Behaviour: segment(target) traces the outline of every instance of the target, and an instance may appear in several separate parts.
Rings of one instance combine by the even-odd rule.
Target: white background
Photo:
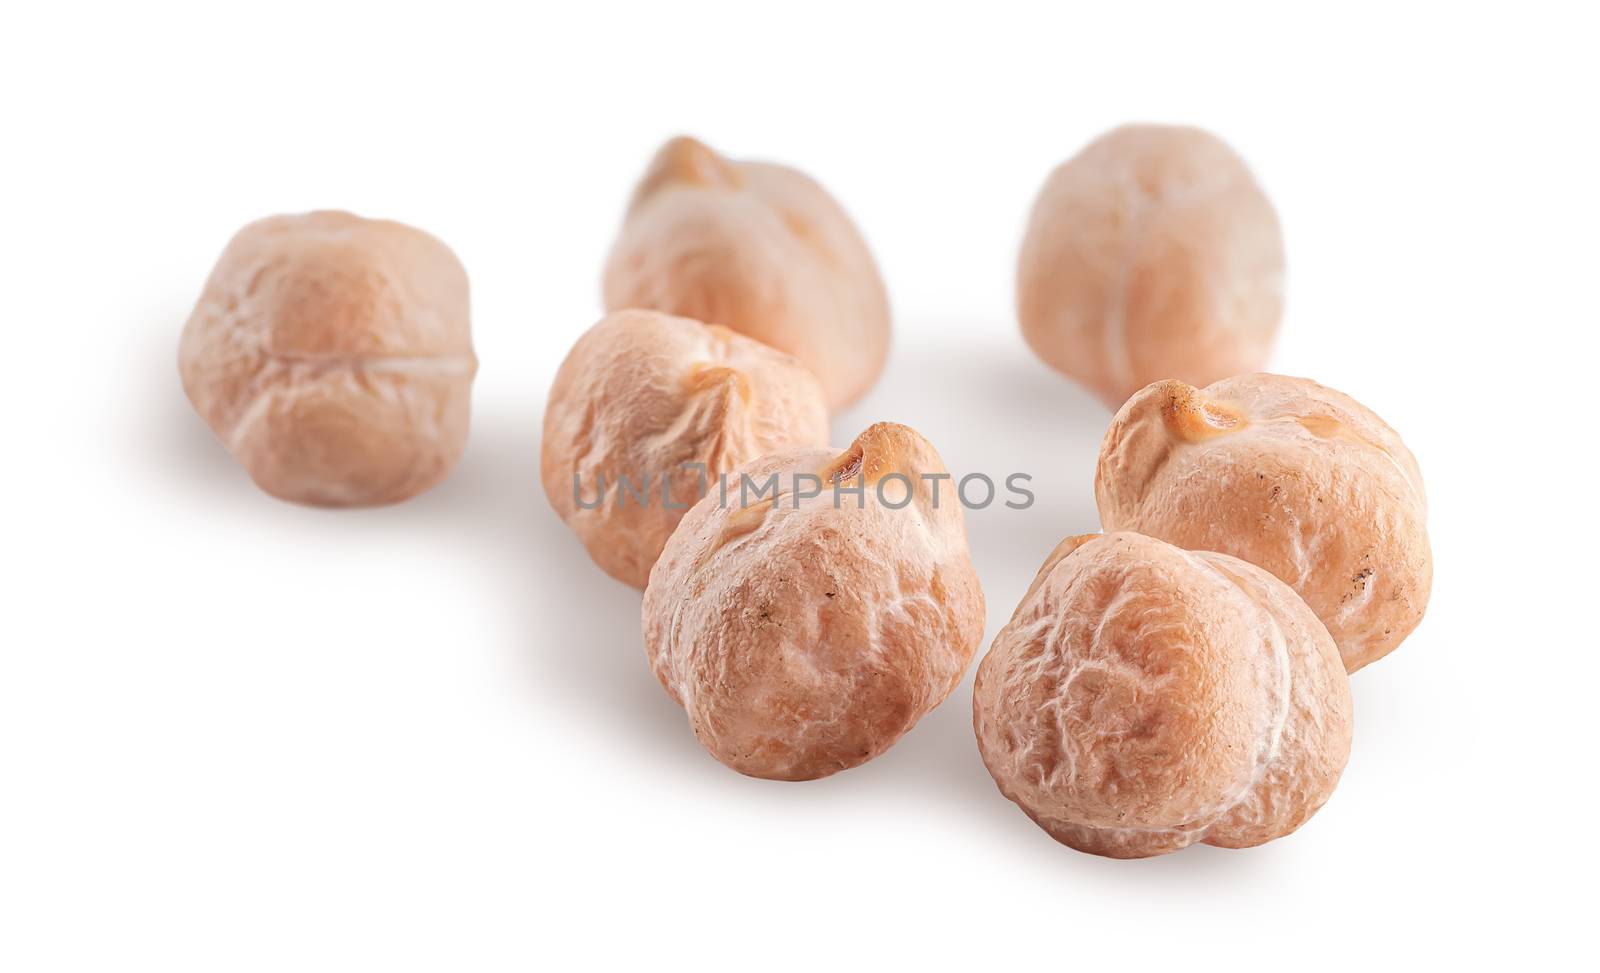
[[[891,8],[820,4],[473,9],[458,3],[10,6],[0,29],[0,327],[4,327],[4,603],[0,633],[0,966],[8,970],[509,970],[629,961],[628,969],[939,966],[1105,969],[1151,963],[1287,968],[1410,959],[1593,959],[1595,590],[1594,366],[1600,215],[1594,21],[1510,3],[1501,14],[1336,5],[1219,10],[1214,5]],[[1273,368],[1342,388],[1379,411],[1413,446],[1428,482],[1437,581],[1426,621],[1395,654],[1355,676],[1355,752],[1332,802],[1296,835],[1248,852],[1201,847],[1141,863],[1098,859],[1056,845],[995,791],[970,736],[970,681],[880,760],[817,783],[745,780],[706,756],[643,662],[635,592],[605,578],[547,507],[535,473],[545,389],[570,342],[598,317],[599,268],[633,181],[661,139],[687,131],[734,155],[782,159],[816,174],[850,209],[878,255],[896,308],[895,346],[884,380],[832,426],[839,445],[879,418],[909,422],[932,439],[954,471],[1029,471],[1040,502],[968,516],[993,637],[1056,540],[1097,527],[1089,481],[1107,412],[1030,356],[1011,311],[1013,262],[1031,198],[1049,169],[1105,128],[1131,119],[1203,123],[1241,150],[1280,209],[1288,243],[1289,309]],[[444,486],[392,509],[328,512],[283,504],[258,492],[185,403],[174,365],[179,330],[220,247],[249,219],[321,206],[405,220],[450,242],[471,272],[479,375],[466,457]]]

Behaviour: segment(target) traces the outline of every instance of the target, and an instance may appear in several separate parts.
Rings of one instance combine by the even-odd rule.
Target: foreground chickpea
[[[1218,138],[1195,128],[1140,125],[1115,129],[1098,139],[1053,172],[1037,198],[1022,246],[1018,274],[1018,312],[1024,338],[1045,363],[1092,390],[1113,409],[1150,381],[1174,376],[1199,385],[1264,366],[1282,314],[1283,245],[1276,213],[1240,158]]]
[[[694,734],[715,758],[745,775],[786,780],[816,779],[865,762],[885,750],[952,691],[973,656],[984,626],[984,598],[968,554],[962,511],[940,457],[924,438],[905,426],[882,423],[870,427],[841,455],[825,449],[795,450],[757,460],[739,470],[758,489],[775,477],[767,499],[742,503],[735,484],[725,505],[713,494],[694,506],[673,535],[652,572],[642,607],[643,631],[651,666],[667,691],[686,708]]]
[[[1118,858],[1146,857],[1175,851],[1197,841],[1224,847],[1249,847],[1286,835],[1306,821],[1330,796],[1349,757],[1352,707],[1346,674],[1327,631],[1294,592],[1261,569],[1226,555],[1185,551],[1137,533],[1071,537],[1056,548],[979,667],[974,690],[974,722],[980,753],[1001,791],[1053,837],[1078,850]]]
[[[1105,530],[1136,530],[1189,549],[1225,552],[1256,564],[1290,585],[1320,617],[1338,646],[1350,673],[1392,651],[1420,623],[1430,594],[1432,570],[1422,478],[1416,462],[1397,434],[1377,416],[1352,398],[1308,380],[1258,373],[1226,380],[1200,390],[1178,381],[1156,382],[1128,401],[1114,418],[1102,445],[1094,489]]]
[[[650,308],[724,325],[798,358],[819,377],[830,407],[844,406],[863,395],[883,369],[889,345],[890,323],[886,292],[868,247],[841,207],[812,179],[793,169],[775,164],[728,161],[693,139],[677,137],[658,152],[636,190],[604,273],[604,298],[607,309]]]
[[[240,230],[221,255],[184,330],[179,353],[180,374],[190,402],[263,490],[286,500],[325,506],[375,505],[405,500],[439,483],[460,457],[467,436],[471,385],[476,369],[469,328],[468,280],[453,252],[436,238],[409,226],[335,211],[265,218]]]
[[[735,466],[764,454],[828,441],[828,419],[817,380],[794,359],[722,327],[651,311],[633,310],[609,314],[581,337],[562,364],[547,400],[541,449],[542,482],[551,505],[585,545],[594,561],[616,579],[643,589],[658,555],[686,510]]]

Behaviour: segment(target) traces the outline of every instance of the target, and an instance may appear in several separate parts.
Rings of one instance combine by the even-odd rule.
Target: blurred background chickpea
[[[1023,336],[1048,365],[1095,392],[1112,410],[1148,382],[1175,377],[1199,385],[1265,366],[1283,311],[1284,248],[1276,212],[1238,155],[1216,137],[1198,128],[1132,124],[1104,134],[1051,173],[1037,197],[1021,248],[1017,281],[1017,309]]]
[[[890,312],[885,288],[867,244],[840,205],[817,182],[790,166],[728,160],[696,140],[681,136],[668,142],[655,156],[636,190],[604,271],[603,292],[606,309],[649,308],[725,326],[796,357],[817,375],[832,410],[853,403],[869,389],[884,368],[890,341]]]
[[[470,339],[468,277],[452,250],[431,235],[399,223],[327,211],[265,218],[241,229],[221,255],[185,328],[179,351],[179,369],[189,401],[262,489],[282,499],[321,506],[364,506],[402,501],[437,485],[460,458],[468,432],[471,388],[477,365]]]

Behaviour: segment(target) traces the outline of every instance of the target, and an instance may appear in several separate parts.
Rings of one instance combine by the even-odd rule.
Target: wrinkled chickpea
[[[1225,847],[1255,846],[1293,832],[1329,798],[1348,759],[1351,740],[1351,702],[1346,674],[1328,632],[1292,590],[1263,570],[1236,558],[1209,552],[1189,552],[1136,532],[1070,537],[1055,549],[978,669],[973,697],[974,727],[982,759],[1002,792],[1054,838],[1078,850],[1122,859],[1173,852],[1197,841]]]
[[[1094,485],[1105,530],[1136,530],[1192,550],[1220,551],[1257,564],[1291,586],[1327,625],[1350,673],[1392,651],[1421,621],[1431,589],[1432,561],[1426,527],[1427,507],[1419,465],[1398,435],[1370,410],[1348,396],[1305,379],[1258,373],[1225,380],[1200,390],[1179,381],[1156,382],[1130,399],[1114,418],[1103,442]]]
[[[861,397],[881,373],[888,353],[891,322],[886,292],[871,252],[846,213],[820,185],[795,169],[771,163],[729,161],[694,139],[679,137],[668,142],[657,154],[637,188],[605,268],[603,290],[606,309],[649,308],[723,325],[796,357],[818,376],[831,409],[841,407]]]
[[[935,478],[948,475],[934,447],[908,427],[881,422],[864,431],[848,450],[800,449],[765,457],[739,469],[759,488],[774,476],[777,499],[707,496],[685,516],[652,571],[642,607],[643,632],[651,668],[671,696],[685,707],[694,735],[717,760],[746,775],[787,780],[814,779],[859,765],[882,753],[955,688],[983,636],[984,596],[970,560],[961,506]]]
[[[594,561],[616,579],[643,589],[656,558],[687,509],[726,472],[763,454],[827,442],[828,420],[818,381],[797,360],[722,327],[644,309],[610,313],[579,339],[560,368],[547,400],[541,446],[541,477],[548,501],[584,544]]]
[[[468,431],[471,385],[477,368],[470,337],[467,275],[450,248],[423,231],[398,223],[328,211],[266,218],[242,228],[223,251],[183,332],[178,361],[184,388],[194,407],[262,489],[285,500],[324,506],[376,505],[404,500],[439,483],[460,457]]]

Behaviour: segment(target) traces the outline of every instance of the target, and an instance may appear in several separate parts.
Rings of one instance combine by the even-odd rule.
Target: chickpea
[[[1140,125],[1118,128],[1100,137],[1051,174],[1035,202],[1020,254],[1017,289],[1019,318],[1024,338],[1045,363],[1095,392],[1112,409],[1149,382],[1173,376],[1199,385],[1264,366],[1282,314],[1283,245],[1276,213],[1240,158],[1218,138],[1195,128]]]
[[[548,500],[608,575],[643,589],[651,568],[685,511],[732,468],[764,454],[828,441],[828,419],[817,379],[795,359],[722,327],[648,310],[628,310],[609,314],[580,338],[558,370],[546,407],[541,448],[541,477]]]
[[[185,328],[179,350],[179,371],[190,402],[263,490],[285,500],[324,506],[377,505],[405,500],[439,483],[460,457],[468,431],[471,386],[477,367],[470,339],[468,283],[464,269],[448,247],[423,231],[397,223],[326,211],[264,218],[239,230],[221,255]]]
[[[973,702],[975,730],[981,756],[1003,794],[1054,838],[1078,850],[1122,859],[1174,852],[1196,841],[1224,847],[1249,847],[1281,837],[1301,826],[1330,796],[1348,759],[1351,740],[1351,702],[1346,675],[1328,632],[1291,589],[1257,567],[1223,554],[1187,551],[1137,533],[1068,537],[1050,556],[977,671]]]
[[[906,426],[880,422],[864,431],[848,450],[800,449],[765,457],[739,469],[758,490],[774,478],[766,499],[708,496],[687,513],[652,572],[641,611],[644,636],[651,668],[671,696],[685,707],[694,735],[717,760],[746,775],[785,780],[815,779],[864,763],[887,749],[955,688],[982,638],[985,601],[968,553],[962,510],[948,482],[943,462],[929,442]]]
[[[656,155],[636,190],[605,269],[603,287],[606,309],[649,308],[726,326],[798,358],[819,377],[831,409],[843,406],[861,397],[883,370],[889,346],[890,322],[886,291],[866,244],[842,208],[815,181],[793,169],[775,164],[728,161],[692,138],[671,139]]]
[[[1432,574],[1425,493],[1418,464],[1398,435],[1375,414],[1348,396],[1305,379],[1258,373],[1225,380],[1199,390],[1179,381],[1156,382],[1130,399],[1113,419],[1102,446],[1094,485],[1105,530],[1136,530],[1192,550],[1222,551],[1260,566],[1291,586],[1323,620],[1351,673],[1390,652],[1420,623],[1429,597]]]

